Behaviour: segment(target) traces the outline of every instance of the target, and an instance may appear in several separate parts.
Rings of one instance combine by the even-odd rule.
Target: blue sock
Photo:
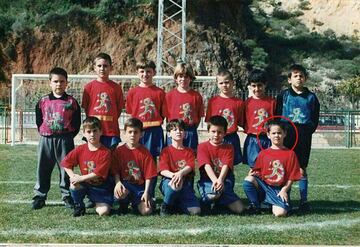
[[[307,202],[308,188],[308,181],[307,176],[303,177],[302,177],[299,182],[300,198],[300,203]]]
[[[246,180],[244,180],[243,184],[243,188],[246,195],[250,203],[254,204],[256,206],[254,207],[260,208],[260,204],[259,199],[258,192],[254,184]]]

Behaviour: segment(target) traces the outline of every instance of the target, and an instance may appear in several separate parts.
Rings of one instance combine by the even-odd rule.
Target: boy
[[[136,208],[141,215],[150,215],[154,209],[153,195],[150,186],[152,182],[157,176],[157,170],[155,162],[149,151],[142,145],[139,142],[143,129],[143,124],[138,118],[130,118],[124,123],[125,137],[125,144],[118,147],[114,152],[113,159],[112,172],[115,178],[115,184],[114,192],[115,200],[119,200],[120,205],[119,209],[121,213],[126,213],[130,201],[133,208]]]
[[[60,164],[61,160],[74,148],[74,143],[73,139],[79,132],[81,121],[81,113],[79,103],[71,96],[66,94],[67,80],[68,76],[66,70],[56,67],[49,72],[49,80],[51,89],[51,93],[41,98],[37,104],[35,109],[36,115],[36,123],[40,137],[38,149],[37,180],[34,189],[35,196],[33,198],[32,209],[40,209],[45,206],[45,201],[47,198],[47,194],[50,188],[51,178],[51,174],[56,163],[60,172],[60,180],[59,185],[65,206],[71,208],[73,204],[69,190],[69,178]]]
[[[195,155],[192,149],[184,146],[183,141],[185,133],[185,124],[183,120],[172,119],[167,125],[166,130],[171,139],[171,144],[162,150],[159,161],[160,173],[163,176],[160,184],[160,190],[164,196],[164,201],[160,209],[160,215],[163,216],[173,213],[174,209],[178,209],[186,214],[192,215],[196,215],[200,214],[200,205],[195,195],[193,187],[193,181],[195,165]]]
[[[255,69],[250,73],[248,87],[252,95],[245,101],[244,106],[244,131],[247,135],[244,145],[244,164],[247,164],[251,169],[254,165],[256,159],[261,149],[259,145],[264,149],[270,147],[271,141],[267,138],[266,134],[260,134],[259,139],[260,143],[258,144],[257,135],[260,130],[262,123],[265,119],[274,115],[276,102],[274,99],[265,95],[266,82],[267,82],[265,71]]]
[[[208,122],[211,116],[219,115],[225,118],[228,124],[227,132],[224,138],[225,142],[233,145],[234,149],[234,165],[238,164],[242,161],[242,157],[239,137],[237,133],[238,129],[238,126],[241,126],[243,122],[243,102],[241,99],[234,97],[234,83],[232,74],[227,70],[221,70],[217,75],[216,79],[218,88],[220,92],[218,96],[213,97],[209,100],[206,115],[205,121]]]
[[[290,208],[290,191],[292,183],[301,178],[300,167],[296,156],[294,152],[286,148],[283,144],[284,139],[286,135],[285,127],[283,122],[275,120],[271,120],[266,123],[267,134],[271,141],[271,147],[260,152],[257,159],[254,167],[250,171],[248,175],[244,180],[243,187],[248,199],[249,199],[250,205],[249,209],[251,213],[258,213],[260,210],[260,203],[263,201],[272,205],[272,212],[277,217],[282,216],[286,216]]]
[[[96,212],[101,216],[109,214],[113,200],[111,183],[108,175],[111,163],[111,151],[101,144],[100,140],[102,133],[102,125],[99,119],[95,117],[87,117],[83,122],[83,134],[87,141],[88,142],[79,146],[69,153],[61,163],[69,177],[71,182],[70,189],[71,195],[74,201],[74,209],[73,216],[76,217],[81,216],[85,214],[85,206],[83,200],[86,195],[95,203]],[[75,174],[73,170],[78,164],[81,175]]]
[[[140,80],[140,84],[136,87],[129,90],[127,95],[126,104],[126,111],[134,118],[138,118],[143,122],[144,130],[143,136],[141,137],[140,142],[142,144],[148,149],[155,159],[160,153],[164,145],[164,141],[163,130],[161,126],[163,121],[165,109],[165,92],[153,84],[153,78],[155,75],[155,65],[154,61],[142,60],[136,64],[138,76]]]
[[[191,84],[195,79],[195,77],[191,66],[185,63],[179,63],[175,68],[174,73],[174,77],[177,87],[166,94],[166,102],[167,108],[166,115],[167,121],[174,119],[180,119],[184,121],[185,125],[185,129],[184,146],[189,147],[196,151],[198,144],[198,137],[197,128],[201,120],[204,115],[204,108],[202,96],[196,91],[190,88]],[[171,144],[171,138],[167,136],[166,142],[167,146]]]
[[[93,62],[93,67],[98,79],[91,81],[85,85],[82,100],[82,106],[87,116],[94,116],[101,120],[102,126],[102,135],[100,140],[102,144],[109,148],[114,149],[118,144],[121,141],[118,120],[124,107],[124,102],[123,93],[120,85],[109,79],[109,76],[112,69],[112,61],[110,56],[105,53],[100,53],[95,58]]]
[[[227,129],[227,120],[221,116],[213,116],[209,118],[207,129],[210,134],[209,141],[199,144],[197,157],[200,173],[200,179],[198,182],[198,187],[201,197],[201,202],[202,206],[201,210],[205,213],[209,213],[213,202],[218,206],[227,206],[233,213],[240,214],[243,210],[243,206],[239,198],[235,193],[233,189],[234,187],[235,180],[233,172],[233,160],[234,152],[232,144],[225,144],[224,139]]]
[[[296,126],[298,133],[298,142],[294,150],[299,160],[302,177],[299,182],[300,196],[300,204],[299,208],[300,212],[306,212],[310,210],[310,207],[307,201],[308,187],[308,183],[306,169],[308,165],[310,155],[312,136],[318,126],[320,105],[318,100],[315,94],[309,91],[309,89],[304,86],[308,77],[307,71],[302,65],[295,64],[290,67],[288,75],[288,83],[290,84],[290,88],[283,91],[277,96],[276,110],[276,114],[284,116],[290,119]],[[290,127],[287,137],[284,143],[286,147],[291,148],[294,146],[296,134],[294,129]]]

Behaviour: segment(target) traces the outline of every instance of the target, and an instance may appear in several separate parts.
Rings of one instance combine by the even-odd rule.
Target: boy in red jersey
[[[160,184],[160,190],[164,196],[163,203],[160,209],[160,215],[163,216],[170,214],[176,209],[177,209],[186,214],[192,215],[196,215],[200,214],[200,205],[195,195],[193,187],[193,181],[195,165],[195,155],[192,149],[183,145],[183,141],[185,133],[185,123],[181,120],[173,119],[168,123],[166,128],[169,135],[172,140],[171,144],[162,150],[159,161],[160,173],[163,176]]]
[[[74,201],[74,211],[73,216],[77,217],[85,214],[85,206],[83,200],[86,195],[94,202],[96,211],[100,216],[109,214],[113,200],[112,191],[112,184],[108,176],[111,163],[111,151],[100,143],[101,130],[101,121],[95,117],[88,117],[83,122],[83,133],[87,140],[87,143],[79,146],[69,153],[62,162],[61,164],[70,178],[71,183],[70,188],[71,195]],[[73,172],[73,169],[79,165],[80,171],[80,175]]]
[[[247,135],[245,140],[243,153],[244,157],[243,163],[248,164],[251,169],[255,165],[255,161],[261,149],[259,145],[261,145],[263,149],[265,149],[271,146],[271,142],[268,138],[266,134],[260,134],[259,139],[260,143],[258,143],[257,134],[260,130],[259,128],[264,125],[261,124],[265,119],[274,115],[276,103],[276,100],[271,97],[266,96],[265,93],[266,82],[267,82],[265,71],[255,69],[250,73],[248,86],[252,95],[245,101],[244,106],[244,131]]]
[[[202,96],[196,91],[190,88],[191,84],[195,79],[195,77],[191,66],[185,63],[180,63],[175,67],[174,74],[174,78],[176,82],[177,87],[166,94],[166,102],[167,108],[166,115],[167,121],[174,119],[180,119],[184,121],[185,127],[184,146],[189,147],[196,151],[198,144],[198,137],[197,128],[201,120],[204,115],[204,108]],[[168,136],[166,140],[167,145],[171,145],[171,137]]]
[[[118,120],[124,107],[124,100],[121,86],[108,78],[112,69],[112,61],[110,56],[104,53],[100,53],[94,58],[93,66],[97,76],[97,79],[92,81],[85,85],[82,100],[82,106],[87,116],[94,116],[101,120],[102,126],[102,131],[101,142],[107,147],[113,149],[117,146],[120,141],[120,132]]]
[[[213,97],[209,100],[207,108],[205,121],[208,122],[210,117],[214,116],[219,115],[225,118],[228,124],[227,132],[224,138],[225,142],[233,145],[234,149],[234,166],[242,162],[242,157],[239,137],[237,133],[238,129],[238,126],[241,126],[243,122],[243,102],[241,99],[234,97],[234,82],[232,74],[227,70],[221,70],[217,75],[216,79],[218,88],[220,92],[218,96]]]
[[[248,199],[250,203],[249,209],[250,213],[255,213],[259,212],[261,201],[271,205],[272,205],[272,211],[275,216],[286,216],[288,211],[290,210],[290,190],[293,182],[301,179],[300,166],[295,153],[284,146],[284,139],[286,135],[285,126],[283,122],[275,120],[271,120],[266,123],[267,132],[272,144],[270,148],[261,151],[256,160],[255,167],[251,169],[248,175],[244,180],[243,187]]]
[[[217,206],[225,206],[234,213],[239,214],[243,211],[243,206],[239,198],[233,190],[235,182],[235,179],[233,171],[233,162],[234,152],[232,144],[224,144],[224,138],[227,128],[227,120],[221,116],[212,116],[208,122],[208,131],[210,134],[210,140],[199,144],[197,157],[200,173],[200,179],[198,182],[198,187],[201,197],[202,213],[210,213],[210,210],[213,203]]]
[[[153,84],[153,78],[156,74],[154,61],[142,60],[136,65],[138,75],[140,80],[140,84],[137,87],[129,89],[126,100],[126,111],[134,118],[140,119],[143,123],[144,130],[143,135],[140,140],[140,143],[144,145],[150,152],[155,159],[160,153],[164,145],[164,139],[163,130],[161,126],[162,124],[166,107],[165,104],[165,92]]]
[[[157,177],[157,170],[155,162],[149,151],[142,145],[139,142],[143,129],[143,124],[138,118],[130,118],[124,123],[125,137],[125,144],[120,146],[114,151],[112,168],[112,172],[115,178],[115,184],[114,193],[115,199],[119,201],[120,205],[119,209],[121,213],[127,213],[128,204],[131,202],[133,208],[138,210],[141,215],[148,215],[152,213],[154,209],[153,195],[151,188],[152,181]]]

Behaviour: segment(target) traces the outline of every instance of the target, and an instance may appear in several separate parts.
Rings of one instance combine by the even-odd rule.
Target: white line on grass
[[[352,227],[352,226],[360,223],[360,219],[343,219],[341,220],[332,220],[320,222],[293,223],[285,224],[252,224],[231,226],[225,227],[221,226],[196,228],[176,229],[159,229],[149,228],[122,230],[89,230],[67,229],[46,229],[30,230],[15,228],[0,231],[0,235],[7,236],[21,235],[52,236],[67,234],[83,236],[101,236],[118,235],[134,237],[148,235],[154,236],[175,235],[196,235],[208,233],[210,232],[220,234],[239,234],[239,233],[260,231],[269,232],[281,232],[287,230],[310,230],[324,229],[343,227]]]

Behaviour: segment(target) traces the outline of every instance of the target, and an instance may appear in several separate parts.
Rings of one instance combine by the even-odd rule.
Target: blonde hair
[[[193,82],[196,78],[194,74],[193,70],[190,64],[182,63],[178,63],[180,64],[177,64],[174,70],[174,79],[178,79],[177,78],[180,74],[184,74],[190,77],[191,82]]]

